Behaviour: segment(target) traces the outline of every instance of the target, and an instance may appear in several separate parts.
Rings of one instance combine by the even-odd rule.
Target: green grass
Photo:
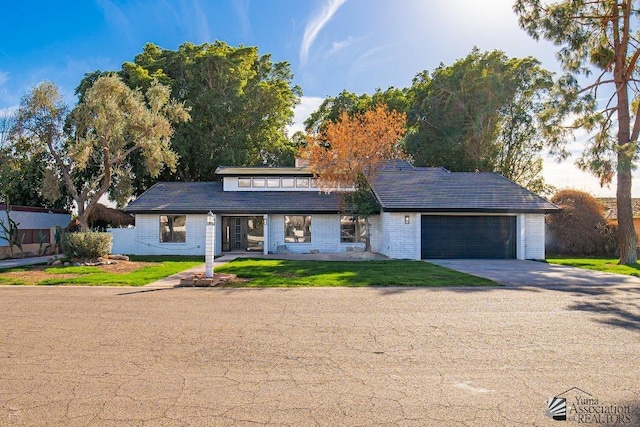
[[[418,286],[431,287],[454,286],[498,286],[495,282],[424,262],[395,260],[383,261],[360,261],[356,262],[336,261],[304,261],[239,258],[215,269],[217,273],[235,274],[240,278],[250,279],[248,282],[236,285],[244,287],[327,287],[332,286],[351,287],[374,286]]]
[[[120,286],[142,286],[151,282],[202,264],[202,257],[196,257],[192,261],[190,257],[136,257],[135,261],[154,262],[158,265],[145,266],[133,271],[125,273],[112,273],[103,271],[98,266],[58,267],[51,267],[44,270],[51,277],[34,283],[12,276],[4,275],[5,272],[25,272],[30,271],[28,267],[17,268],[0,272],[0,284],[7,285],[63,285]],[[77,275],[77,277],[54,277],[63,274],[70,274]]]
[[[618,258],[572,258],[558,257],[556,258],[546,258],[548,263],[564,265],[599,271],[633,276],[640,277],[640,264],[637,263],[629,265],[618,265]]]

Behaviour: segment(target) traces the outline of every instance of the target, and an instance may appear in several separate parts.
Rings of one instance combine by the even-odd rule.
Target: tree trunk
[[[618,240],[619,260],[619,264],[632,264],[637,262],[637,240],[633,220],[633,213],[631,199],[631,185],[632,181],[631,166],[631,159],[623,153],[618,153],[617,195]]]
[[[88,220],[88,217],[90,209],[85,209],[84,204],[85,203],[80,203],[76,201],[78,206],[78,219],[80,227],[80,232],[86,232],[90,231]]]
[[[624,64],[617,64],[615,73],[617,93],[617,113],[618,121],[617,144],[618,148],[617,159],[617,189],[616,193],[617,201],[618,235],[619,264],[632,264],[637,262],[636,236],[633,221],[633,215],[631,201],[632,167],[633,153],[629,153],[629,144],[631,136],[630,126],[631,122],[629,110],[629,101],[627,83],[621,74],[624,69]],[[622,52],[617,52],[620,57]]]
[[[365,217],[365,226],[366,230],[365,237],[365,252],[371,252],[371,244],[370,231],[370,227],[369,216]]]

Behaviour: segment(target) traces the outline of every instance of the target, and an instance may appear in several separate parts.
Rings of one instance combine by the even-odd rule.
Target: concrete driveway
[[[315,288],[279,289],[28,287],[0,287],[0,426],[235,426],[274,425],[295,426],[503,426],[522,425],[553,426],[559,423],[545,416],[548,399],[562,393],[570,404],[586,392],[603,404],[624,408],[625,425],[640,425],[639,401],[640,385],[640,294],[637,288],[573,288],[490,287],[484,288]]]
[[[610,287],[614,286],[633,287],[640,289],[640,279],[630,276],[607,273],[572,267],[552,264],[544,262],[517,260],[428,260],[428,262],[477,276],[488,278],[506,286],[542,286],[546,287],[563,286]]]

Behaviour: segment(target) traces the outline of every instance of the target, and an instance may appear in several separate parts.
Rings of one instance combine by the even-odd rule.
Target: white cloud
[[[249,0],[234,0],[233,3],[239,21],[241,25],[244,37],[249,37],[251,32],[251,28],[249,16]]]
[[[292,125],[288,126],[287,131],[288,135],[292,135],[298,131],[304,131],[304,121],[321,105],[325,98],[315,97],[309,97],[303,96],[300,103],[295,107],[294,112],[294,117]]]
[[[4,84],[8,79],[8,74],[9,73],[0,71],[0,86]]]
[[[336,54],[342,50],[353,44],[359,40],[361,39],[357,39],[350,36],[346,40],[338,41],[334,41],[330,50],[325,54],[325,58],[328,58]]]
[[[129,41],[132,41],[131,24],[125,12],[112,1],[108,0],[97,0],[97,5],[102,9],[106,22],[113,26],[117,31],[126,36]]]
[[[306,63],[310,49],[321,30],[329,21],[337,11],[347,0],[328,0],[320,12],[311,18],[306,25],[304,34],[300,50],[300,60],[303,65]]]

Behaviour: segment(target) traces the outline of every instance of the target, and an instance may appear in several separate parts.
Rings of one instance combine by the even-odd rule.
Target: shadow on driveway
[[[551,264],[543,262],[512,260],[430,260],[431,263],[477,276],[488,278],[504,285],[503,290],[538,292],[550,291],[568,293],[581,298],[566,308],[593,314],[592,320],[605,325],[640,331],[640,279],[630,276],[607,273],[573,267]],[[497,288],[487,287],[475,288],[447,288],[455,292],[478,293],[489,292]]]

